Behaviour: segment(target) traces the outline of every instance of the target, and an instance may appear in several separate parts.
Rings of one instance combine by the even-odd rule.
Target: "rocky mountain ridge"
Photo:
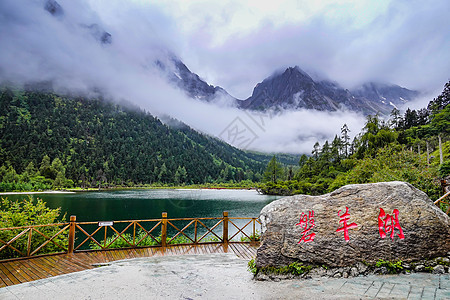
[[[279,109],[291,110],[306,109],[312,109],[324,111],[335,111],[341,109],[351,110],[368,114],[380,113],[385,114],[390,112],[393,108],[397,108],[418,96],[419,92],[409,90],[396,85],[369,82],[354,90],[343,89],[338,83],[326,80],[316,81],[299,67],[288,67],[284,72],[272,76],[257,84],[251,96],[240,103],[240,108],[256,110]]]

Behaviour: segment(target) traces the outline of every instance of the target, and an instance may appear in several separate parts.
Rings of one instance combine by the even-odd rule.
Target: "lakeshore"
[[[7,195],[20,195],[39,194],[73,194],[76,192],[72,191],[64,191],[51,190],[47,191],[42,191],[24,192],[0,192],[0,196]]]
[[[177,190],[184,191],[219,190],[231,190],[254,191],[258,188],[250,187],[222,187],[220,186],[208,187],[196,185],[190,186],[157,186],[135,187],[123,187],[101,188],[100,189],[96,188],[77,188],[62,190],[56,190],[34,191],[22,191],[0,192],[0,196],[5,195],[18,195],[41,194],[71,194],[75,193],[96,192],[126,191],[127,190]]]

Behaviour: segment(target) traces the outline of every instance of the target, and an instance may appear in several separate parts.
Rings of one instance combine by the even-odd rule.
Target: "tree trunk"
[[[421,148],[419,143],[418,146],[418,154],[421,155]]]
[[[443,158],[442,143],[441,135],[440,134],[438,135],[439,147],[440,163],[441,165],[443,162]]]
[[[427,139],[426,144],[427,158],[427,165],[429,165],[429,143]]]

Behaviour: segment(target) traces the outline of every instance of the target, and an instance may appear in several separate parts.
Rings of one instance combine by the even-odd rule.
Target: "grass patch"
[[[402,272],[404,268],[401,260],[395,261],[385,261],[381,259],[377,261],[378,262],[374,265],[377,267],[386,267],[388,271],[389,274],[398,274]]]
[[[254,275],[260,272],[267,275],[289,275],[289,274],[297,276],[301,275],[306,274],[314,267],[310,265],[304,265],[299,262],[295,262],[283,267],[265,267],[258,269],[254,259],[253,259],[248,262],[247,269]]]

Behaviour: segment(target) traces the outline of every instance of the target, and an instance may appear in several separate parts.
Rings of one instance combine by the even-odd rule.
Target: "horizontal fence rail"
[[[71,253],[83,251],[90,251],[125,248],[162,247],[167,247],[171,245],[194,245],[212,243],[228,244],[233,243],[258,243],[260,236],[261,224],[258,218],[228,217],[228,212],[223,212],[222,217],[202,218],[168,218],[167,213],[163,211],[161,219],[127,220],[91,222],[76,222],[76,216],[70,216],[70,222],[66,223],[5,228],[0,228],[0,260],[11,260],[51,254]]]
[[[446,214],[449,215],[450,211],[450,191],[448,191],[441,197],[434,202],[437,206],[440,206],[440,204],[446,205],[447,207]],[[448,199],[445,199],[446,198]]]

